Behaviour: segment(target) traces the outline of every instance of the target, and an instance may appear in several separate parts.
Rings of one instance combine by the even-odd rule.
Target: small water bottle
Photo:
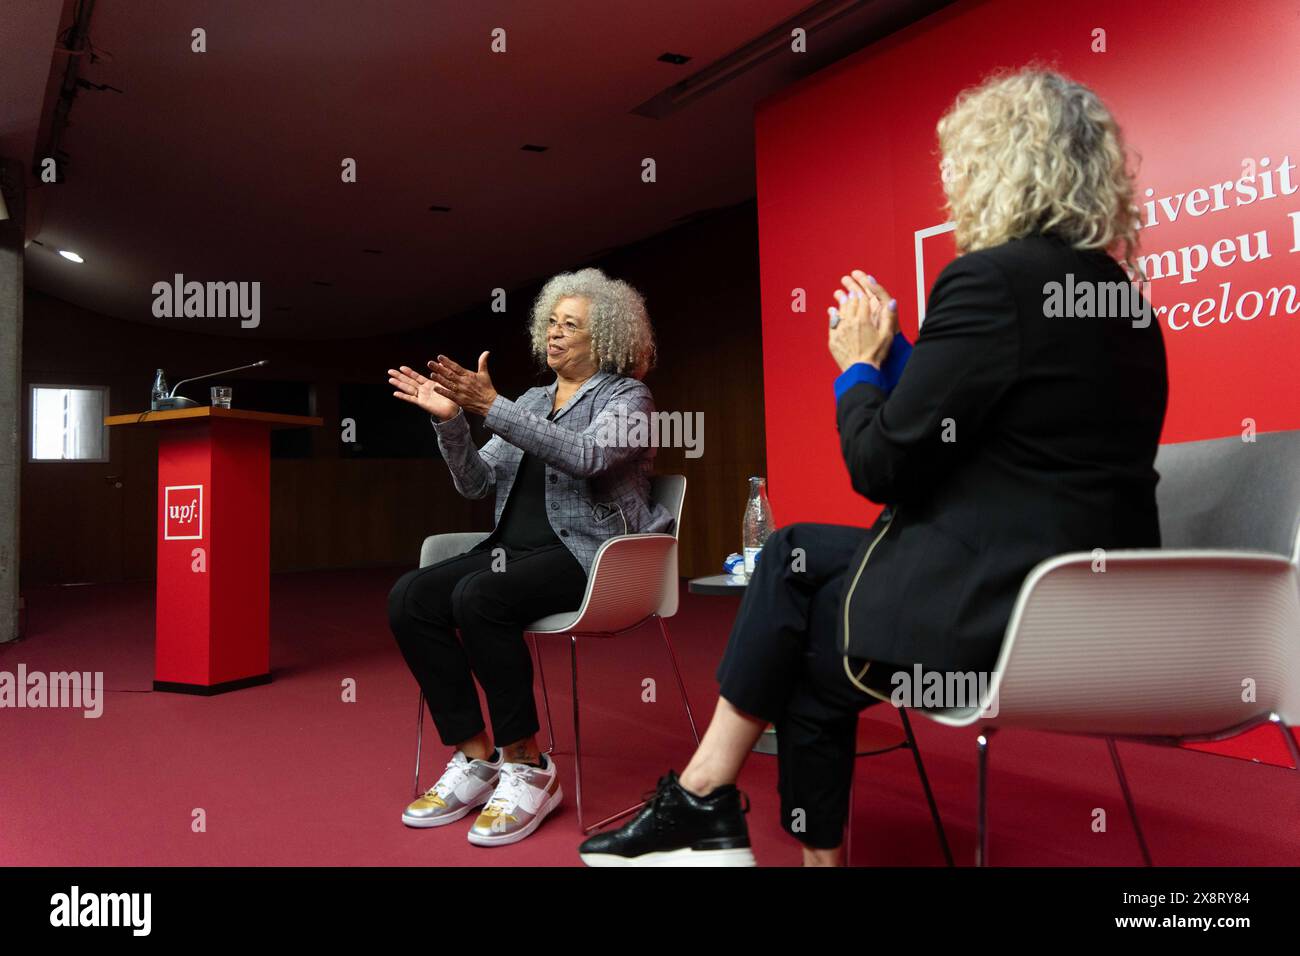
[[[168,397],[168,389],[163,369],[159,368],[156,372],[153,382],[151,393],[151,406],[156,409],[159,401]]]
[[[775,529],[774,521],[766,490],[765,479],[761,477],[750,477],[749,482],[749,494],[742,521],[742,549],[745,575],[752,575],[755,565],[755,560],[762,547]]]

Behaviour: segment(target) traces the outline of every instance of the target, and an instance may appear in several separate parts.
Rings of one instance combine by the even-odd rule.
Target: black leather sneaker
[[[580,857],[587,866],[755,866],[744,815],[749,811],[749,800],[733,785],[721,786],[705,797],[699,797],[682,788],[674,771],[670,771],[658,781],[657,789],[644,808],[628,823],[618,830],[596,835],[583,842],[579,849]]]

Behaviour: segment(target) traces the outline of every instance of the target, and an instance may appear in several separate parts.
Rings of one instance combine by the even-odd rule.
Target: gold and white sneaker
[[[563,800],[555,763],[543,754],[543,767],[535,767],[528,764],[506,762],[501,764],[499,780],[494,793],[468,833],[469,843],[482,846],[495,846],[515,843],[530,835]]]
[[[456,751],[437,783],[406,808],[402,815],[402,822],[411,827],[422,828],[442,826],[460,820],[473,810],[487,802],[497,785],[504,758],[499,748],[494,754],[494,760],[470,759],[460,750]]]

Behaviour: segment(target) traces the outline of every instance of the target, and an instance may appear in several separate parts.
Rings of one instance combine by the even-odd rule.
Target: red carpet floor
[[[106,689],[103,717],[86,720],[77,709],[0,709],[0,865],[576,865],[579,838],[574,810],[567,642],[543,643],[567,804],[532,837],[514,846],[488,849],[469,846],[462,826],[415,832],[400,824],[400,811],[411,796],[416,689],[386,628],[385,597],[401,569],[277,575],[272,584],[273,683],[209,699],[151,692],[153,603],[151,584],[29,589],[28,637],[0,649],[0,671],[104,671]],[[1218,754],[1120,744],[1155,862],[1166,865],[1295,865],[1300,862],[1300,772]],[[1141,860],[1102,741],[1006,730],[992,740],[990,861],[996,865],[1137,865]],[[585,644],[580,660],[587,808],[593,819],[624,806],[691,753],[689,733],[657,629],[646,627],[627,637]],[[910,757],[904,750],[857,761],[853,863],[860,865],[939,865],[941,858]],[[974,733],[915,720],[918,738],[959,865],[972,859],[976,784]],[[701,728],[717,699],[712,674],[735,610],[735,599],[683,595],[682,611],[669,624]],[[740,780],[751,799],[750,830],[762,865],[797,865],[800,851],[778,826],[774,758],[754,755]],[[1227,749],[1283,764],[1285,752],[1269,727],[1233,741]],[[427,784],[447,757],[430,724],[425,727]],[[896,727],[897,715],[879,708],[864,716],[864,729]],[[656,680],[657,701],[642,701],[642,681]],[[342,702],[342,684],[355,679],[357,702]],[[1098,807],[1106,812],[1106,832],[1092,829]],[[191,821],[201,808],[206,832],[192,832]]]

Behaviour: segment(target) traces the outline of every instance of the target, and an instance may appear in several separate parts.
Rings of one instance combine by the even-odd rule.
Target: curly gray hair
[[[534,355],[545,365],[547,352],[548,321],[557,303],[564,298],[574,296],[584,298],[589,304],[588,316],[593,357],[599,369],[640,379],[655,364],[656,352],[653,332],[642,296],[634,287],[621,280],[612,279],[596,268],[587,268],[575,272],[558,274],[546,282],[536,299],[533,307],[530,333]]]

